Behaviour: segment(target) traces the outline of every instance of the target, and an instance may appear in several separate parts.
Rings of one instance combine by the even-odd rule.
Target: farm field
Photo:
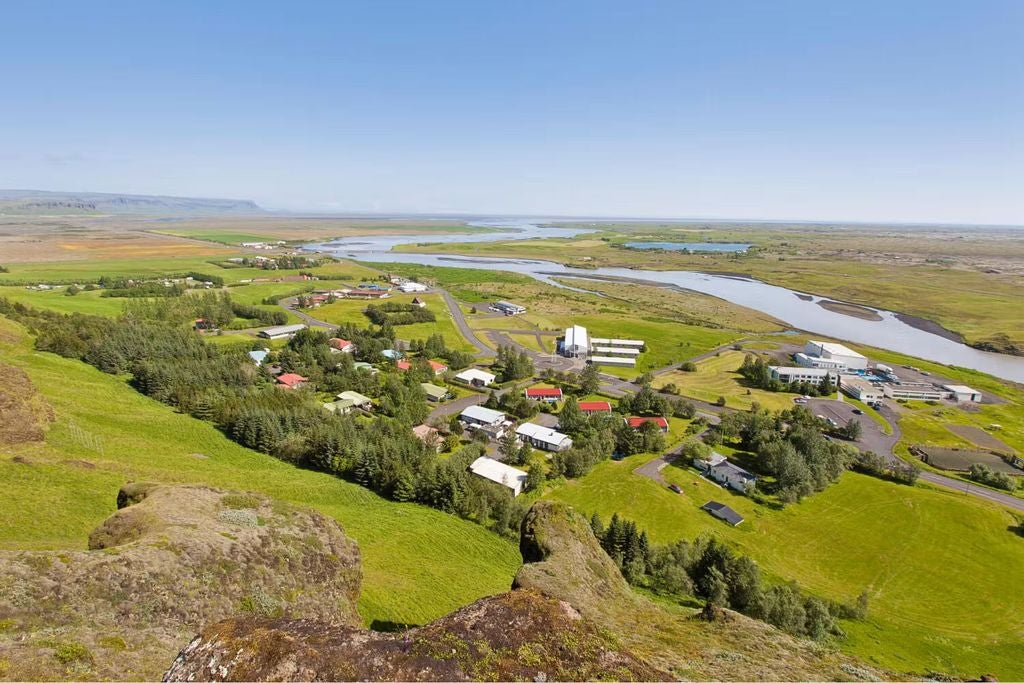
[[[407,304],[417,297],[427,303],[427,308],[435,314],[437,321],[395,326],[395,332],[398,338],[409,341],[416,339],[424,340],[434,334],[441,334],[449,348],[472,352],[476,350],[460,333],[444,300],[440,294],[392,294],[392,296],[377,303],[391,302]],[[362,312],[370,302],[360,300],[340,299],[308,312],[316,318],[333,324],[354,323],[362,327],[369,325],[369,321]]]
[[[423,623],[483,596],[506,590],[520,562],[517,547],[477,525],[422,506],[388,502],[363,488],[328,475],[300,469],[232,443],[210,425],[178,413],[135,392],[122,381],[79,362],[32,350],[30,341],[18,326],[0,317],[0,358],[24,370],[53,409],[56,418],[43,443],[0,447],[0,474],[7,492],[20,502],[0,509],[0,549],[85,548],[88,533],[114,510],[117,489],[128,480],[207,484],[223,488],[258,491],[289,502],[313,507],[338,520],[361,547],[364,576],[359,609],[366,622]],[[16,454],[29,462],[25,465],[11,460]]]
[[[18,286],[0,286],[0,298],[5,298],[13,302],[20,303],[40,309],[49,310],[61,313],[81,313],[111,317],[116,317],[121,314],[125,298],[101,297],[102,291],[82,291],[73,296],[67,296],[63,287],[45,291],[31,290]]]
[[[726,397],[726,406],[746,411],[755,402],[771,410],[781,410],[791,408],[795,394],[779,392],[771,392],[755,388],[747,388],[741,375],[736,371],[742,363],[745,355],[743,351],[723,350],[719,355],[696,362],[697,369],[694,373],[675,370],[657,376],[652,384],[656,388],[662,388],[669,384],[675,384],[682,396],[713,403],[721,396]]]
[[[849,636],[838,644],[843,650],[897,671],[995,671],[997,676],[1015,679],[1024,675],[1020,644],[1024,631],[1024,599],[1014,587],[1015,577],[1003,568],[1024,563],[1024,544],[1007,528],[1016,522],[1007,510],[949,492],[922,487],[910,488],[848,472],[827,490],[777,512],[725,491],[685,467],[670,466],[661,471],[667,480],[683,488],[681,496],[631,471],[652,456],[639,455],[620,462],[603,462],[581,480],[570,482],[546,494],[589,514],[596,512],[607,520],[615,512],[638,523],[657,544],[711,533],[753,557],[775,580],[793,580],[824,598],[851,602],[864,588],[871,593],[868,620],[842,623]],[[698,508],[710,499],[725,502],[747,519],[740,527],[729,527]]]

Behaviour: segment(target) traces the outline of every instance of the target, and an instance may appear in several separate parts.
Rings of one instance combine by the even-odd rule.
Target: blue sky
[[[0,4],[0,187],[150,193],[251,198],[268,207],[316,211],[461,212],[584,215],[1024,223],[1024,1],[690,2],[322,2],[55,2],[28,0]]]

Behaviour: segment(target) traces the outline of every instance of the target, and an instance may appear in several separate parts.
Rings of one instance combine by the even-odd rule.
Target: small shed
[[[716,517],[728,523],[732,526],[737,526],[744,521],[743,517],[726,505],[715,501],[709,501],[701,508]]]

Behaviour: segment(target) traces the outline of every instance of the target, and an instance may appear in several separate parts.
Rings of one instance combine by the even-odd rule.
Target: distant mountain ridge
[[[0,214],[115,214],[176,215],[260,214],[266,212],[252,200],[214,198],[203,198],[84,192],[70,192],[27,190],[10,190],[0,189]]]

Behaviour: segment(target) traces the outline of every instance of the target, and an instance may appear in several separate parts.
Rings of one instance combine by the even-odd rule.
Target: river
[[[596,276],[640,280],[656,284],[671,285],[711,295],[770,315],[796,328],[824,336],[877,347],[941,363],[974,369],[1005,379],[1024,383],[1024,358],[981,351],[903,322],[891,311],[874,309],[880,320],[865,319],[827,310],[818,304],[823,298],[747,278],[688,271],[665,271],[619,268],[579,269],[544,260],[472,257],[435,254],[393,252],[396,246],[423,242],[434,243],[489,242],[548,237],[571,237],[588,232],[595,228],[539,227],[544,220],[495,219],[472,222],[473,226],[504,229],[497,232],[477,234],[363,236],[307,245],[305,249],[366,262],[399,263],[510,271],[530,276],[552,285],[552,277],[565,276],[592,279]]]

